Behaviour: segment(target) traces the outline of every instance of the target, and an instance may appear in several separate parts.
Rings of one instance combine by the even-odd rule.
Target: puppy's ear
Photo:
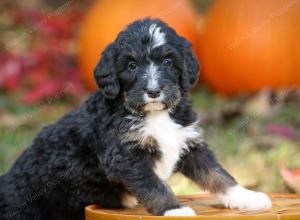
[[[115,63],[117,56],[118,50],[115,44],[113,43],[108,46],[102,54],[102,58],[101,59],[97,65],[94,71],[94,75],[96,82],[98,86],[102,91],[106,98],[111,99],[113,99],[117,97],[120,91],[120,85],[117,76],[116,70]]]
[[[193,86],[197,82],[199,77],[200,65],[196,56],[194,53],[192,48],[191,43],[185,40],[184,53],[184,66],[182,76],[182,88],[185,92],[189,92]]]

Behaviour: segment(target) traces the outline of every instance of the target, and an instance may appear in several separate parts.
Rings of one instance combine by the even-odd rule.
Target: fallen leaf
[[[297,193],[300,193],[300,169],[291,169],[293,170],[288,169],[284,166],[282,166],[280,170],[280,173],[282,177],[287,185],[289,187],[294,191]]]
[[[266,130],[269,134],[281,136],[290,139],[295,139],[297,137],[297,133],[296,129],[291,126],[283,125],[273,124],[269,124],[266,126]]]

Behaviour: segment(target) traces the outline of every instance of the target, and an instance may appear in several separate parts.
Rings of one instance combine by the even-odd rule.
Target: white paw
[[[218,199],[227,207],[232,209],[236,208],[238,209],[253,210],[257,210],[271,208],[272,206],[271,200],[269,198],[266,194],[260,192],[256,192],[246,189],[240,185],[236,185],[236,186],[229,188],[226,193],[220,194],[217,195]]]
[[[137,201],[136,197],[133,196],[129,194],[125,194],[122,199],[122,205],[126,208],[133,208],[137,206],[138,205],[138,201]]]
[[[172,209],[165,212],[164,215],[165,216],[196,216],[196,214],[194,210],[189,207],[183,207],[176,209]]]

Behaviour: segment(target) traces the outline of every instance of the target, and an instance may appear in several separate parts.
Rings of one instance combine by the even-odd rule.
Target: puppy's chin
[[[155,111],[160,111],[165,110],[166,107],[165,104],[164,104],[160,102],[154,102],[150,103],[147,103],[144,107],[144,111],[148,112]]]

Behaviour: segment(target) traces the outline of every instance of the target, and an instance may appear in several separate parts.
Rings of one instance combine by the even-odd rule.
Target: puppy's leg
[[[261,209],[270,208],[272,205],[270,200],[266,194],[252,191],[246,189],[238,184],[232,176],[225,171],[222,167],[216,160],[212,152],[208,148],[206,144],[203,143],[198,146],[191,147],[189,152],[185,155],[180,164],[179,168],[182,173],[186,176],[190,178],[200,185],[206,190],[208,190],[212,193],[216,194],[218,199],[228,208],[234,208],[252,210],[256,210]]]
[[[141,202],[149,212],[155,215],[176,216],[195,216],[195,212],[188,207],[182,207],[178,202],[174,194],[166,183],[162,181],[153,173],[147,173],[147,175],[143,175],[142,172],[137,179],[130,177],[130,179],[123,179],[126,185],[135,196],[139,202]],[[127,206],[135,205],[135,200],[132,196],[126,199]]]
[[[190,208],[184,207],[180,205],[170,187],[155,174],[152,167],[144,157],[138,154],[129,155],[128,151],[126,156],[115,157],[113,161],[110,162],[109,167],[106,167],[106,173],[109,173],[109,178],[111,178],[111,181],[120,181],[130,193],[130,195],[136,197],[137,201],[141,203],[149,212],[155,215],[178,215],[185,216],[196,215]],[[123,205],[129,206],[136,205],[133,197],[128,198],[126,195],[122,199]]]
[[[194,211],[189,207],[181,207],[179,208],[171,209],[164,212],[163,216],[194,216],[196,215]],[[133,208],[137,206],[138,204],[137,198],[134,196],[128,193],[124,193],[122,200],[123,207],[128,208]]]

